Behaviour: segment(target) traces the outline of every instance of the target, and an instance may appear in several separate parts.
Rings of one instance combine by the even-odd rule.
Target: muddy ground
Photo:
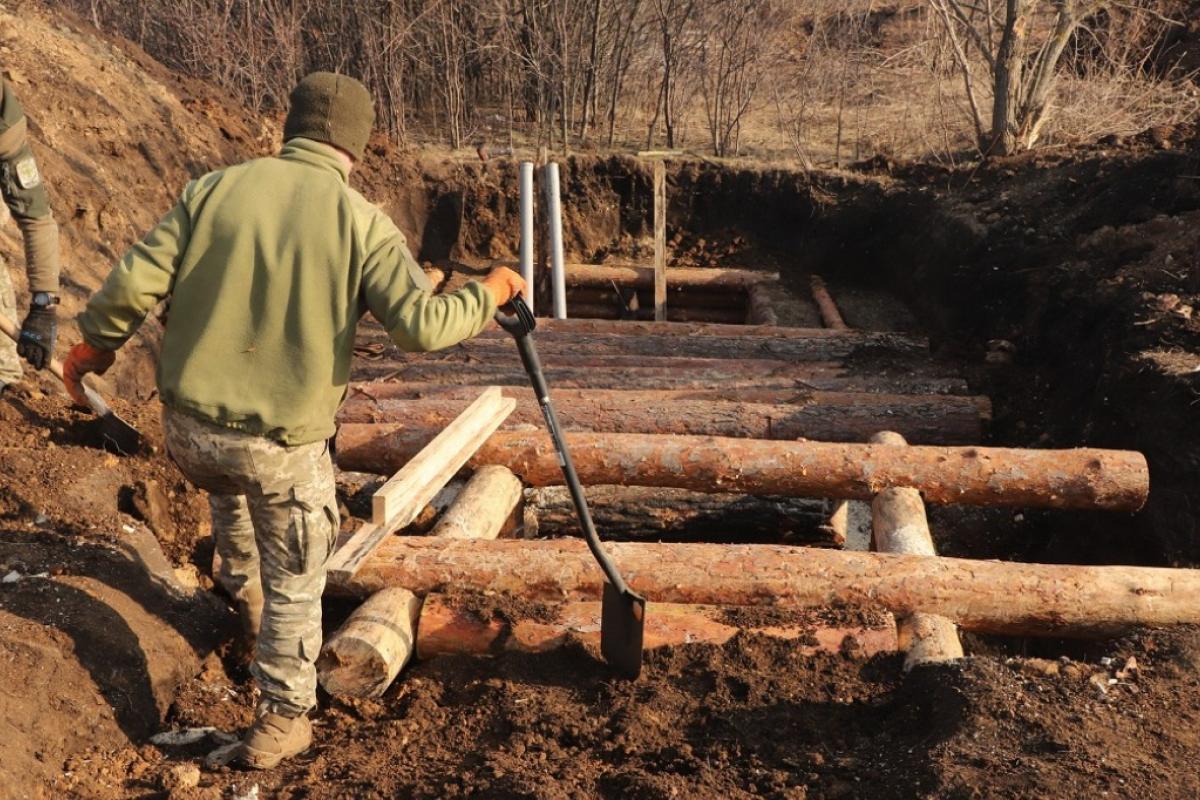
[[[1199,797],[1200,631],[1140,631],[1119,641],[1086,644],[968,637],[965,663],[903,675],[898,657],[861,658],[853,651],[805,659],[778,642],[741,636],[723,647],[691,646],[652,653],[640,682],[620,683],[579,647],[552,655],[440,660],[413,665],[379,702],[322,702],[314,750],[273,773],[195,770],[214,742],[158,747],[147,737],[164,728],[212,725],[228,732],[249,724],[255,697],[230,647],[231,615],[212,589],[205,503],[160,453],[121,459],[99,449],[98,428],[51,384],[35,379],[0,396],[0,581],[0,728],[0,797],[209,798],[244,796],[295,798],[428,797],[632,798],[711,797]],[[671,230],[676,265],[722,264],[779,270],[795,289],[795,319],[813,318],[801,292],[810,269],[826,276],[851,325],[921,329],[996,403],[993,442],[1037,446],[1093,445],[1141,450],[1152,463],[1151,503],[1138,516],[932,512],[938,547],[952,555],[1082,563],[1200,564],[1195,488],[1200,479],[1200,320],[1200,143],[1192,129],[1148,132],[1144,138],[952,169],[877,161],[837,174],[691,163],[672,168]],[[66,235],[69,307],[76,309],[116,255],[158,216],[187,176],[270,148],[275,121],[255,122],[202,86],[180,80],[123,41],[98,38],[85,23],[30,3],[19,17],[0,8],[0,60],[41,115],[35,132]],[[375,143],[359,185],[397,218],[421,258],[460,272],[513,254],[516,205],[512,164],[435,161]],[[575,159],[565,170],[568,250],[578,260],[628,260],[645,254],[650,174],[627,157]],[[154,322],[112,378],[131,400],[117,406],[158,440],[152,375]],[[3,227],[0,252],[16,258],[18,241]],[[329,624],[348,611],[331,603]]]

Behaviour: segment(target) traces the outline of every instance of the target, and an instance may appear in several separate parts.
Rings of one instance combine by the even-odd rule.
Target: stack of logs
[[[990,405],[933,360],[920,337],[857,331],[671,322],[541,320],[535,336],[567,437],[601,532],[634,589],[648,598],[647,646],[693,641],[722,642],[741,629],[794,640],[809,648],[837,651],[851,642],[869,653],[903,648],[910,666],[961,656],[956,629],[1018,635],[1104,636],[1141,624],[1200,622],[1200,575],[1186,570],[1017,564],[936,557],[929,535],[924,503],[1136,512],[1148,495],[1147,463],[1136,453],[1090,449],[1048,451],[980,447]],[[403,477],[432,447],[460,426],[487,385],[498,384],[508,405],[455,463],[473,475],[428,536],[391,536],[397,520],[377,518],[337,551],[329,590],[367,600],[321,655],[321,681],[336,694],[380,694],[411,655],[539,650],[598,635],[601,574],[578,534],[557,461],[511,339],[496,329],[445,353],[405,356],[384,345],[378,330],[362,333],[362,352],[338,436],[338,463],[343,469]],[[840,499],[872,502],[873,552],[847,552],[844,530],[826,522]],[[856,607],[860,613],[837,616],[811,608]]]

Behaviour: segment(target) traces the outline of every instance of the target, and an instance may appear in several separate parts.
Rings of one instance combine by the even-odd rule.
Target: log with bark
[[[668,290],[680,288],[735,291],[744,291],[754,284],[779,281],[779,275],[775,273],[729,268],[698,268],[676,267],[665,270]],[[631,287],[650,290],[648,305],[653,306],[654,271],[652,267],[567,264],[565,274],[567,288],[610,288],[614,283],[622,288]]]
[[[852,651],[863,657],[896,651],[897,643],[894,621],[887,612],[846,614],[840,620],[835,613],[801,609],[766,611],[760,608],[727,607],[656,603],[646,615],[643,646],[645,650],[689,644],[723,644],[741,632],[795,642],[797,652],[803,655]],[[427,596],[418,629],[417,657],[423,659],[446,655],[485,655],[506,652],[546,652],[576,641],[599,647],[601,603],[576,601],[533,609],[502,606],[489,613],[485,603],[439,594]]]
[[[784,543],[839,547],[842,542],[820,526],[828,512],[828,500],[707,493],[651,487],[600,485],[585,487],[585,494],[597,529],[605,540],[678,541],[717,541],[747,543]],[[526,537],[558,538],[580,536],[580,527],[569,493],[564,486],[531,488],[525,491],[524,532]]]
[[[684,306],[673,303],[666,307],[667,320],[674,322],[704,322],[726,324],[735,324],[746,321],[746,310],[732,305],[722,308]],[[628,316],[638,320],[653,320],[654,308],[640,308],[636,310],[623,312],[614,304],[594,302],[585,302],[568,300],[568,313],[575,317],[605,320],[616,320]]]
[[[979,398],[930,395],[920,396],[836,393],[815,395],[806,403],[787,405],[682,399],[672,392],[653,392],[563,389],[552,392],[556,410],[563,429],[615,433],[650,433],[721,436],[744,438],[791,440],[802,438],[826,441],[863,441],[880,428],[888,425],[918,443],[935,444],[978,442],[983,434]],[[444,426],[454,419],[470,400],[469,390],[457,395],[441,394],[418,399],[378,399],[363,393],[354,393],[338,414],[341,422],[394,422],[416,427]],[[504,429],[543,427],[542,413],[531,388],[505,388],[504,393],[515,398],[518,406],[505,422]]]
[[[614,332],[589,333],[570,331],[543,330],[540,322],[535,336],[539,353],[547,357],[557,355],[572,356],[625,355],[736,359],[751,358],[790,361],[838,361],[866,357],[872,362],[910,358],[929,359],[928,339],[910,334],[860,331],[825,331],[826,335],[772,336],[737,334],[679,336],[671,333],[650,332],[633,335]],[[486,333],[456,345],[452,352],[469,353],[481,359],[491,359],[498,353],[516,355],[511,336],[507,339]],[[380,329],[365,328],[356,339],[360,345],[387,346],[390,341]]]
[[[606,546],[633,589],[648,599],[648,616],[656,603],[881,607],[899,616],[922,612],[948,617],[967,630],[997,634],[1083,637],[1119,635],[1138,625],[1200,624],[1200,570],[1115,566],[1066,566],[900,555],[767,545],[611,543]],[[362,597],[387,586],[404,586],[421,596],[449,588],[548,602],[599,599],[604,577],[582,540],[523,540],[465,541],[418,537],[390,537],[351,581],[330,588]]]
[[[818,308],[822,320],[826,327],[835,330],[849,330],[850,328],[844,320],[834,300],[830,294],[822,278],[817,275],[812,275],[810,279],[810,287],[812,296]]]
[[[898,394],[967,394],[968,386],[964,379],[919,374],[853,373],[834,364],[815,362],[793,365],[796,371],[785,375],[731,376],[725,368],[678,371],[651,366],[606,369],[582,366],[556,366],[543,361],[546,379],[552,388],[605,389],[718,389],[728,392],[728,399],[738,399],[745,390],[778,389],[843,392],[868,392]],[[528,376],[518,364],[443,362],[429,360],[410,363],[359,363],[352,375],[354,382],[393,381],[408,384],[437,383],[460,386],[477,385],[524,386],[529,384]],[[572,363],[577,359],[569,358],[559,362]]]
[[[885,445],[816,442],[792,442],[693,436],[567,432],[566,439],[582,483],[673,487],[699,491],[868,500],[881,490],[893,487],[914,487],[931,503],[1136,512],[1144,503],[1149,489],[1148,467],[1141,453],[1084,448],[1056,450],[974,447],[915,446],[901,449]],[[345,424],[338,433],[338,464],[345,470],[385,473],[404,463],[429,440],[431,431],[392,424]],[[498,463],[507,466],[529,486],[561,485],[563,478],[555,451],[546,433],[500,431],[492,435],[471,460],[472,467]]]
[[[673,286],[668,294],[668,303],[682,308],[694,310],[704,309],[732,311],[737,312],[744,318],[748,303],[748,296],[723,290],[712,291],[683,290]],[[635,293],[631,290],[622,290],[619,297],[617,291],[610,286],[606,288],[582,288],[574,290],[568,295],[569,307],[573,309],[577,305],[598,305],[615,311],[627,308]],[[645,292],[636,292],[639,307],[653,312],[652,303],[646,302]]]

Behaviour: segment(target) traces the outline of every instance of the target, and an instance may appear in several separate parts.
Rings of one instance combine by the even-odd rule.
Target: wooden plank
[[[334,553],[327,568],[330,574],[351,578],[364,561],[388,535],[411,522],[437,493],[463,466],[499,427],[515,407],[515,400],[501,396],[499,387],[489,387],[461,416],[443,430],[409,460],[373,496],[373,521],[358,530],[347,544]]]
[[[666,184],[665,163],[661,160],[655,160],[653,170],[654,192],[654,306],[655,320],[661,322],[667,320],[666,303],[667,287],[666,264]]]

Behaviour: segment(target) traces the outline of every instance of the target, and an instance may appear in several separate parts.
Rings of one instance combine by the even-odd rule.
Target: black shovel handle
[[[530,378],[551,437],[588,546],[612,586],[623,595],[629,593],[629,588],[603,547],[596,531],[579,479],[559,425],[531,333],[536,327],[536,320],[525,301],[518,295],[509,303],[514,312],[511,316],[497,311],[495,318],[500,327],[513,336],[524,367]]]

